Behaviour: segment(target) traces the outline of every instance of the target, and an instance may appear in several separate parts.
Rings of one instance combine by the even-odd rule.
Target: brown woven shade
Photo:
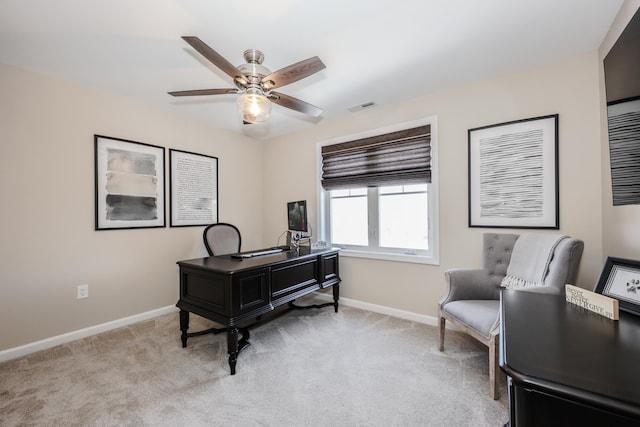
[[[430,126],[426,125],[367,138],[330,145],[322,147],[322,185],[327,191],[342,188],[369,187],[392,185],[427,183],[431,183],[431,167]]]

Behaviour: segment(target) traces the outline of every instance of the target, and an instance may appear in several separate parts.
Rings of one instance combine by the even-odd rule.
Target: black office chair
[[[208,226],[204,229],[203,238],[205,246],[210,256],[219,255],[231,254],[240,252],[241,246],[241,235],[239,229],[232,224],[224,223],[216,223]]]

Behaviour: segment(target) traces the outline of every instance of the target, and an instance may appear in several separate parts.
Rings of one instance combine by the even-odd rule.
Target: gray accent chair
[[[447,320],[485,345],[489,347],[489,362],[490,396],[494,399],[498,399],[498,364],[499,304],[501,283],[507,272],[515,243],[520,236],[516,234],[485,233],[483,237],[483,269],[451,269],[444,272],[449,286],[449,293],[438,304],[440,343],[440,351],[444,351],[445,324]],[[518,291],[540,292],[556,294],[564,294],[564,284],[575,284],[575,281],[584,247],[583,241],[567,237],[559,241],[554,250],[541,286],[530,288],[523,288]]]
[[[224,223],[216,223],[205,227],[203,234],[203,238],[205,246],[210,256],[218,255],[233,254],[240,252],[241,246],[241,235],[239,229],[232,224]]]

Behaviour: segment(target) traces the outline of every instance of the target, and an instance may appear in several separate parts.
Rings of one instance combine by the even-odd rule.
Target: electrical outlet
[[[77,285],[77,299],[81,299],[88,298],[89,294],[88,284]]]

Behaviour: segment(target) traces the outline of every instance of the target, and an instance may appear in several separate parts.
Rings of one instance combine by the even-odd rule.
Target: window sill
[[[344,257],[365,258],[389,261],[413,263],[432,265],[440,265],[439,261],[436,257],[419,255],[401,254],[393,253],[375,252],[361,251],[350,249],[344,249],[340,248],[340,256]]]

